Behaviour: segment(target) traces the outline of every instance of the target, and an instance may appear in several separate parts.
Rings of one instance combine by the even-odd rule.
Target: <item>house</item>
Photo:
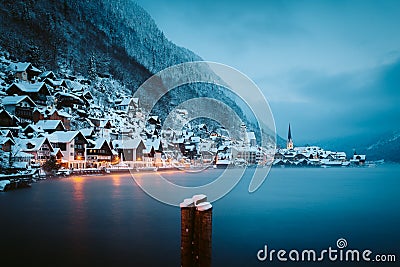
[[[151,125],[155,125],[156,127],[160,127],[161,122],[158,116],[150,116],[147,122]]]
[[[88,106],[89,106],[89,102],[84,98],[81,98],[76,95],[70,93],[58,92],[55,95],[56,101],[56,105],[57,109],[60,109],[64,107],[69,107],[75,109],[82,109]]]
[[[17,123],[19,123],[19,119],[12,115],[4,109],[0,111],[0,127],[3,127],[7,129],[10,129],[10,127],[14,127],[13,128],[17,127]]]
[[[112,162],[114,153],[107,139],[103,138],[98,138],[93,143],[91,142],[90,141],[86,148],[87,162],[87,167],[90,168],[96,168],[105,167],[109,166]]]
[[[47,78],[54,80],[55,80],[57,79],[56,75],[52,72],[54,71],[46,71],[42,72],[39,76],[39,79],[40,77],[41,81],[45,81],[43,80]]]
[[[32,117],[33,111],[36,106],[36,105],[30,97],[26,95],[18,96],[7,96],[2,99],[2,103],[4,107],[5,110],[23,120],[28,121],[32,121],[33,117],[33,115]]]
[[[282,154],[280,151],[277,151],[274,156],[274,159],[277,160],[283,160],[284,158],[283,152]]]
[[[109,136],[110,130],[113,126],[110,119],[98,118],[90,117],[89,120],[94,124],[95,128],[96,131],[101,133],[103,135]]]
[[[198,146],[199,154],[200,154],[202,158],[204,163],[210,163],[214,160],[216,152],[217,151],[213,143],[211,142],[201,142]]]
[[[7,137],[13,140],[14,142],[14,137],[11,131],[6,129],[4,130],[0,130],[0,136]]]
[[[68,88],[71,92],[83,92],[84,90],[84,86],[80,83],[76,81],[69,80],[65,80]]]
[[[19,167],[25,169],[26,169],[30,166],[32,161],[34,161],[34,155],[24,152],[20,150],[15,150],[12,157],[13,167]]]
[[[249,164],[257,164],[257,159],[259,156],[257,157],[257,149],[254,147],[232,147],[232,152],[233,158],[243,159],[243,160]]]
[[[91,92],[89,91],[86,91],[82,92],[78,92],[74,94],[76,95],[82,99],[84,99],[89,102],[93,102],[94,97],[93,96]]]
[[[119,113],[125,113],[125,114],[134,116],[136,114],[134,114],[138,107],[139,101],[139,99],[137,98],[124,98],[120,103],[115,106],[115,110]]]
[[[32,119],[34,123],[36,123],[41,120],[60,120],[63,124],[66,130],[70,130],[70,123],[72,116],[66,112],[55,109],[50,109],[52,110],[46,109],[34,109],[32,116],[33,119]]]
[[[361,165],[365,164],[366,159],[366,155],[359,154],[358,155],[355,151],[353,157],[350,161],[350,163],[357,165]]]
[[[66,130],[61,120],[39,120],[35,125],[38,129],[42,129],[44,131],[48,133],[52,133],[56,131],[64,131]]]
[[[0,136],[0,150],[1,150],[5,152],[10,152],[13,145],[15,145],[15,144],[14,140],[9,137],[5,136]]]
[[[50,90],[46,84],[42,82],[36,83],[30,84],[32,83],[23,82],[19,82],[21,83],[14,83],[9,87],[7,88],[6,93],[11,96],[16,95],[27,95],[38,105],[46,106],[47,98],[47,97],[51,96]]]
[[[112,141],[112,145],[117,152],[118,154],[119,159],[125,163],[130,167],[136,167],[136,165],[144,160],[144,154],[145,146],[143,140],[140,138],[134,138],[136,139],[118,140],[114,140]]]
[[[42,164],[48,160],[49,160],[52,152],[54,152],[54,149],[49,140],[47,137],[39,137],[41,138],[23,139],[16,139],[16,144],[14,148],[16,150],[31,154],[33,157],[34,162],[38,164]]]
[[[253,147],[257,146],[257,144],[255,134],[254,132],[249,132],[245,133],[247,134],[247,139],[249,143],[249,145]]]
[[[63,155],[63,159],[60,165],[66,168],[71,168],[78,169],[85,168],[86,164],[86,146],[88,143],[88,141],[83,135],[80,131],[57,131],[47,136],[54,148],[60,148]]]
[[[148,162],[153,162],[153,165],[158,167],[162,165],[162,160],[163,146],[161,140],[161,138],[157,138],[153,136],[153,137],[146,140],[145,139],[144,145],[145,143],[145,148],[143,152],[144,154],[144,160]]]
[[[95,132],[93,127],[89,128],[85,128],[80,130],[81,132],[85,137],[85,138],[89,139],[95,137]]]
[[[61,165],[62,161],[63,154],[62,153],[61,149],[59,148],[54,148],[54,150],[51,154],[51,156],[54,156],[56,160],[57,164]]]
[[[44,135],[45,131],[41,128],[38,128],[36,125],[32,124],[28,124],[22,131],[23,134],[28,137],[37,137],[41,135]]]
[[[66,80],[54,80],[50,78],[46,78],[42,80],[45,83],[49,86],[55,91],[63,91],[67,90],[68,87],[66,82],[64,81]]]
[[[18,62],[16,63],[11,63],[9,66],[9,71],[13,72],[14,77],[20,80],[25,81],[34,81],[37,76],[42,72],[30,63],[26,62]]]

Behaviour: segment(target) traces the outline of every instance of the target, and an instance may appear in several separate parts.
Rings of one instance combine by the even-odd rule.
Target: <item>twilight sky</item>
[[[206,60],[220,62],[236,68],[250,77],[260,88],[270,103],[275,120],[278,134],[285,138],[289,121],[292,126],[292,132],[295,142],[309,142],[360,135],[369,136],[393,130],[399,130],[400,106],[400,1],[370,1],[366,0],[332,1],[212,1],[208,0],[196,1],[159,1],[140,0],[135,1],[149,12],[159,27],[171,41],[193,51]]]

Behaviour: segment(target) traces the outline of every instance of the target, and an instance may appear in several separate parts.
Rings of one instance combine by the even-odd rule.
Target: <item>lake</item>
[[[273,168],[259,190],[250,194],[247,190],[251,178],[248,172],[233,190],[223,198],[213,203],[212,261],[214,266],[307,266],[311,263],[280,262],[276,260],[261,262],[257,259],[257,252],[266,245],[272,250],[313,249],[319,251],[329,247],[336,248],[336,241],[340,238],[346,238],[349,248],[362,250],[369,249],[375,254],[396,254],[397,263],[387,263],[387,266],[397,266],[400,255],[400,165],[386,164],[371,168]],[[31,188],[0,193],[0,253],[3,266],[19,266],[23,264],[53,266],[180,266],[180,208],[166,205],[155,200],[142,191],[129,174],[114,174],[105,176],[86,176],[44,180],[34,184]],[[189,185],[207,182],[217,175],[220,170],[207,170],[196,174],[187,174],[183,172],[173,172],[164,174],[166,178],[179,184]],[[310,264],[316,266],[344,266],[344,262],[325,262]],[[381,262],[375,266],[385,266]],[[345,265],[353,266],[355,262]]]

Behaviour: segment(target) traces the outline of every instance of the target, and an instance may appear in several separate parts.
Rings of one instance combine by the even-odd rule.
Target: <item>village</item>
[[[323,148],[316,146],[303,146],[295,147],[292,136],[290,124],[289,124],[287,141],[286,148],[278,148],[275,153],[274,157],[273,166],[279,166],[283,167],[287,166],[298,167],[306,166],[313,167],[340,167],[359,166],[363,166],[366,162],[366,155],[362,154],[357,154],[355,150],[352,158],[348,159],[345,152],[324,150]]]
[[[56,74],[52,71],[42,71],[28,62],[15,62],[2,55],[0,61],[0,172],[5,177],[17,174],[67,175],[75,173],[92,173],[133,170],[140,171],[156,171],[172,169],[239,166],[348,166],[352,164],[364,164],[366,155],[355,155],[349,162],[344,152],[326,151],[318,147],[294,147],[290,127],[286,148],[274,150],[258,146],[255,133],[246,129],[246,125],[240,125],[240,138],[236,139],[229,137],[229,133],[225,128],[208,129],[206,124],[186,125],[184,129],[162,129],[159,116],[145,116],[140,104],[140,99],[131,97],[127,89],[109,76],[96,77],[96,82],[85,77],[68,74]],[[185,110],[180,110],[176,116],[185,116]],[[109,85],[113,90],[104,90]]]
[[[110,77],[97,77],[96,84],[87,78],[65,74],[59,77],[53,71],[43,71],[27,62],[13,62],[3,55],[0,59],[0,104],[0,161],[1,173],[6,174],[40,171],[42,173],[70,174],[75,172],[103,170],[111,171],[135,169],[139,171],[144,170],[159,170],[177,167],[182,168],[191,168],[217,165],[222,166],[236,162],[240,165],[250,165],[267,164],[266,150],[257,146],[254,132],[247,132],[245,124],[241,126],[243,140],[234,141],[224,129],[207,129],[207,124],[189,125],[183,129],[162,129],[159,116],[145,116],[140,106],[140,99],[131,97],[126,89]],[[238,147],[233,154],[226,156],[228,147]],[[107,85],[119,90],[103,90]],[[185,110],[179,110],[179,116],[185,116]]]

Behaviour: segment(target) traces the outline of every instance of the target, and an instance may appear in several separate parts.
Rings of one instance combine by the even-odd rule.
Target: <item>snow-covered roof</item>
[[[31,152],[38,151],[43,145],[46,141],[49,141],[47,137],[38,137],[40,138],[24,139],[16,139],[16,149],[21,150],[27,152]],[[54,150],[50,143],[49,148],[52,153]]]
[[[28,93],[35,93],[39,92],[42,87],[44,86],[48,90],[47,86],[44,82],[34,83],[22,82],[18,82],[20,83],[14,83],[12,84],[16,86],[22,91]],[[10,88],[12,85],[9,87]]]
[[[86,137],[90,136],[94,134],[94,129],[92,128],[83,128],[85,129],[81,129],[80,132]]]
[[[0,114],[4,112],[9,118],[18,120],[18,121],[20,120],[16,117],[10,114],[7,110],[3,109],[1,110],[0,108]]]
[[[32,106],[36,106],[36,105],[32,99],[28,96],[27,95],[23,95],[21,96],[7,96],[2,99],[2,104],[6,106],[7,105],[15,105],[23,101],[28,101]]]
[[[1,129],[0,132],[0,136],[7,136],[13,138],[12,132],[9,130],[5,129]]]
[[[121,102],[121,103],[117,105],[121,106],[125,106],[130,104],[132,100],[132,98],[124,98]]]
[[[50,116],[55,112],[57,111],[58,115],[65,118],[72,118],[73,116],[66,112],[60,110],[54,109],[50,112],[49,116]]]
[[[52,143],[68,143],[72,141],[78,134],[81,134],[85,141],[87,142],[87,140],[82,134],[80,131],[57,131],[47,136]]]
[[[199,151],[210,151],[212,143],[211,145],[211,142],[206,142],[204,143],[200,143],[199,146]]]
[[[253,132],[247,132],[247,136],[248,140],[256,140],[255,133]]]
[[[9,65],[9,69],[12,71],[17,72],[22,72],[27,70],[31,65],[31,63],[25,62],[15,62],[17,63],[12,63]]]
[[[80,102],[83,100],[74,94],[61,92],[57,92],[56,95],[56,96],[60,96],[69,97],[74,99]]]
[[[21,151],[17,151],[14,155],[15,158],[32,158],[35,156],[33,155],[32,154]]]
[[[62,129],[65,130],[65,128],[61,120],[39,120],[35,125],[39,128],[43,129],[44,130],[54,130],[61,125]]]
[[[365,160],[366,159],[366,155],[360,154],[356,154],[354,155],[353,156],[353,160]]]
[[[11,138],[4,136],[0,136],[0,145],[3,145],[7,143],[7,142],[11,142],[12,144],[16,144],[15,143]]]
[[[27,163],[29,162],[22,162],[16,161],[12,163],[12,167],[18,169],[27,169],[29,164]]]
[[[95,146],[91,149],[101,149],[104,143],[108,144],[106,145],[109,146],[109,145],[106,138],[99,138],[94,141],[95,142]]]
[[[56,156],[58,153],[62,153],[60,148],[54,148],[54,150],[51,154],[52,156]]]
[[[55,77],[55,73],[54,75],[53,71],[45,71],[38,76],[41,78],[43,78],[53,76]]]
[[[196,143],[200,143],[200,137],[196,136],[193,136],[190,138],[192,142]]]
[[[83,85],[81,83],[74,81],[69,80],[65,80],[68,87],[70,89],[73,91],[78,91],[83,90]]]
[[[26,126],[23,130],[24,133],[28,128],[31,128],[34,132],[39,133],[44,132],[44,130],[43,129],[38,127],[34,124],[30,124]]]
[[[154,147],[155,150],[159,150],[160,148],[161,143],[161,139],[159,138],[156,138],[152,139],[148,139],[144,142],[146,147],[146,150],[151,149],[151,147]]]
[[[143,140],[140,138],[134,138],[136,139],[120,140],[116,140],[112,141],[112,144],[115,149],[134,149],[138,148],[138,147]]]

